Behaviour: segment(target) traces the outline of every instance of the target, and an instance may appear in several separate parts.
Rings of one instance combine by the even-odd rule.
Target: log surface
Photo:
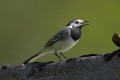
[[[25,64],[12,65],[2,66],[0,68],[0,80],[120,80],[120,57],[119,59],[120,54],[120,50],[117,50],[111,53],[102,54],[94,55],[94,54],[82,56],[78,58],[72,58],[65,61],[51,62],[53,61],[47,62],[40,62]]]

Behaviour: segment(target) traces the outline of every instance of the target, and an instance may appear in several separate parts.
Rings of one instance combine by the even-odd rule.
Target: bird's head
[[[80,19],[75,19],[77,20],[73,20],[69,22],[67,26],[71,28],[76,27],[78,27],[80,30],[83,26],[88,25],[90,24],[85,23],[89,21],[84,21]]]

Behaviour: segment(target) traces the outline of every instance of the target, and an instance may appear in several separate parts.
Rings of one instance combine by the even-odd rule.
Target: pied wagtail
[[[24,64],[29,63],[44,55],[48,53],[54,53],[61,61],[61,57],[57,54],[59,54],[65,58],[67,59],[62,53],[69,50],[70,49],[78,42],[81,36],[81,28],[86,25],[89,25],[85,23],[89,21],[85,21],[78,19],[75,20],[70,21],[67,25],[68,26],[64,28],[55,34],[46,44],[42,50],[28,59],[24,62]]]

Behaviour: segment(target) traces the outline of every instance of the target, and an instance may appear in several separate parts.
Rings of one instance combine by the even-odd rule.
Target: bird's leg
[[[61,58],[57,53],[57,51],[55,51],[55,55],[61,60],[63,60]]]
[[[60,52],[60,55],[64,57],[66,59],[68,58],[64,56],[62,52]]]

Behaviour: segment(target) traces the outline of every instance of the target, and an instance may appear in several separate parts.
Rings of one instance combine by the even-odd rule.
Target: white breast
[[[73,47],[79,40],[78,41],[74,41],[71,37],[69,38],[64,41],[56,42],[53,46],[54,49],[58,51],[56,52],[63,52],[67,51]]]

